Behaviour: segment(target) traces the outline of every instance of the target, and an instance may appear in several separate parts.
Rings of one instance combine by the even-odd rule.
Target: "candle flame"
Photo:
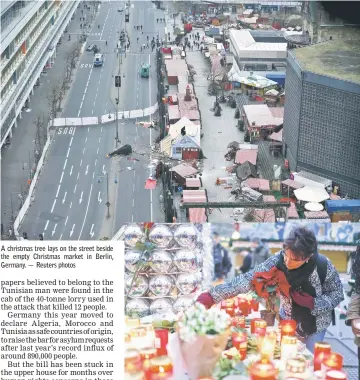
[[[162,373],[166,372],[165,371],[163,367],[161,365],[159,368],[159,372]]]

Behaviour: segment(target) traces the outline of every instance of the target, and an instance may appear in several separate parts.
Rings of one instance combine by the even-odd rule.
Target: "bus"
[[[93,64],[95,67],[100,66],[104,65],[103,64],[103,55],[101,54],[95,54]]]

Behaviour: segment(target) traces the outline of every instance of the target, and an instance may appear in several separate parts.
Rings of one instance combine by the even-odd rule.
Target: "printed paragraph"
[[[122,242],[99,242],[95,244],[91,242],[64,242],[44,243],[34,242],[15,243],[4,242],[1,249],[0,288],[1,297],[0,340],[0,362],[1,380],[17,380],[21,379],[34,380],[111,380],[121,378],[123,374],[121,324],[123,312],[123,262],[124,248]],[[23,260],[24,267],[13,265]],[[62,265],[75,264],[71,267],[60,267],[58,263]],[[43,258],[39,259],[36,252],[41,252]],[[41,260],[41,266],[36,265],[37,260]],[[56,264],[45,269],[47,264]]]

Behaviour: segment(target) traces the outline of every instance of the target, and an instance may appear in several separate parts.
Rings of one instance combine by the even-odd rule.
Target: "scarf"
[[[309,279],[316,267],[318,255],[317,253],[312,256],[307,263],[305,263],[300,267],[296,269],[290,270],[286,267],[284,260],[284,252],[282,250],[276,267],[284,273],[290,286],[290,291],[296,291],[305,293],[313,297],[316,297],[316,292]],[[297,332],[302,338],[316,333],[316,318],[311,314],[311,310],[305,307],[298,305],[294,302],[292,302],[292,319],[296,320],[297,324]]]

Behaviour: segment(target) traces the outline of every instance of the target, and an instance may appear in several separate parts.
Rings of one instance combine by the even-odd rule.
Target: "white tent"
[[[330,198],[329,194],[327,193],[325,189],[321,188],[316,188],[308,186],[304,187],[293,191],[296,197],[299,201],[301,201],[315,203],[319,203],[324,201]]]

